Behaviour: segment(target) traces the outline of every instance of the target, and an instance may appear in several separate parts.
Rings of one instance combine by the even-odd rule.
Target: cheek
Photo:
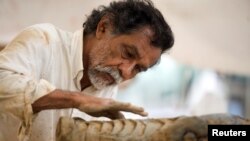
[[[159,60],[161,56],[161,50],[159,49],[155,50],[152,50],[151,53],[152,54],[151,57],[152,60]]]
[[[119,61],[121,57],[121,55],[118,44],[115,42],[109,40],[108,42],[107,40],[105,41],[99,42],[99,44],[93,48],[90,54],[90,63],[89,67],[93,68],[94,67],[99,65],[102,66],[112,66],[116,65]]]
[[[112,56],[109,50],[107,49],[100,48],[96,49],[94,51],[94,48],[90,54],[90,67],[94,67],[98,65],[103,66],[104,66],[104,65],[107,61],[108,60],[112,57],[109,56]]]

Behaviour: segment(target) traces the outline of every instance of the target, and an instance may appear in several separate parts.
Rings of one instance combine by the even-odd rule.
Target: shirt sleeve
[[[21,32],[19,35],[0,52],[0,112],[10,114],[16,117],[21,120],[21,125],[19,130],[19,134],[20,138],[25,138],[24,136],[29,134],[32,121],[35,116],[33,113],[31,105],[34,101],[43,96],[49,93],[55,89],[55,87],[47,81],[41,78],[41,75],[48,61],[47,57],[49,56],[49,48],[48,37],[38,28],[34,27],[30,27]]]

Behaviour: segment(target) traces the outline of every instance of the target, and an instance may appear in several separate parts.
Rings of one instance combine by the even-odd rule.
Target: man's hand
[[[143,108],[132,105],[129,103],[124,103],[120,102],[110,99],[99,98],[97,97],[85,95],[78,92],[65,91],[57,89],[50,93],[40,98],[33,103],[32,104],[32,108],[34,113],[37,113],[44,110],[54,109],[75,108],[76,108],[92,116],[99,117],[103,116],[108,118],[115,119],[124,118],[123,113],[122,115],[121,111],[131,112],[142,116],[147,116],[147,113],[143,111],[145,110]]]
[[[138,107],[130,104],[131,103],[125,103],[116,101],[111,99],[107,99],[101,98],[85,95],[81,95],[77,100],[79,104],[77,108],[82,111],[92,116],[99,117],[103,116],[106,117],[113,119],[115,119],[124,118],[123,114],[119,111],[133,112],[131,113],[137,114],[143,116],[147,116],[148,114],[146,113],[142,107]]]

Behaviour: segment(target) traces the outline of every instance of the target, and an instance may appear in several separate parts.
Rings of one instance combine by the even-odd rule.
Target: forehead
[[[147,68],[152,66],[152,65],[156,64],[160,57],[162,50],[161,52],[161,48],[153,46],[151,43],[151,39],[153,35],[153,33],[149,27],[144,27],[130,34],[126,35],[124,35],[126,38],[123,43],[127,45],[136,49],[139,55],[139,57],[138,61],[143,64]]]

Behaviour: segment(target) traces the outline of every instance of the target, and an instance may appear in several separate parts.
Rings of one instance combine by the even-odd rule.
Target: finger
[[[118,112],[118,115],[116,119],[125,119],[125,116],[120,112]]]
[[[119,111],[124,111],[129,112],[143,116],[147,116],[148,114],[148,113],[144,111],[144,108],[133,105],[129,103],[116,102],[115,100],[115,102],[112,106],[114,107],[112,108],[111,109]]]
[[[144,116],[148,116],[148,113],[144,111],[144,109],[140,107],[142,109],[138,110],[133,109],[131,110],[124,110],[124,111],[133,113],[138,115],[146,117]],[[141,112],[141,110],[142,110],[142,111]]]
[[[130,112],[134,111],[135,112],[142,112],[145,110],[141,107],[137,106],[130,104],[132,103],[127,103],[115,101],[112,101],[112,105],[111,103],[110,107],[111,105],[110,109],[121,111],[125,111]]]
[[[125,119],[125,116],[120,112],[116,112],[114,113],[113,114],[113,115],[111,119]]]
[[[132,111],[130,110],[141,112],[145,110],[141,107],[133,105],[130,103],[121,102],[117,101],[111,101],[110,108],[114,110],[125,111],[127,110]]]
[[[147,112],[142,112],[140,113],[139,114],[139,115],[144,116],[144,117],[149,115],[148,114]]]
[[[113,112],[107,112],[104,116],[114,120],[115,119],[125,119],[125,117],[121,112],[117,111],[116,112],[112,111]]]

